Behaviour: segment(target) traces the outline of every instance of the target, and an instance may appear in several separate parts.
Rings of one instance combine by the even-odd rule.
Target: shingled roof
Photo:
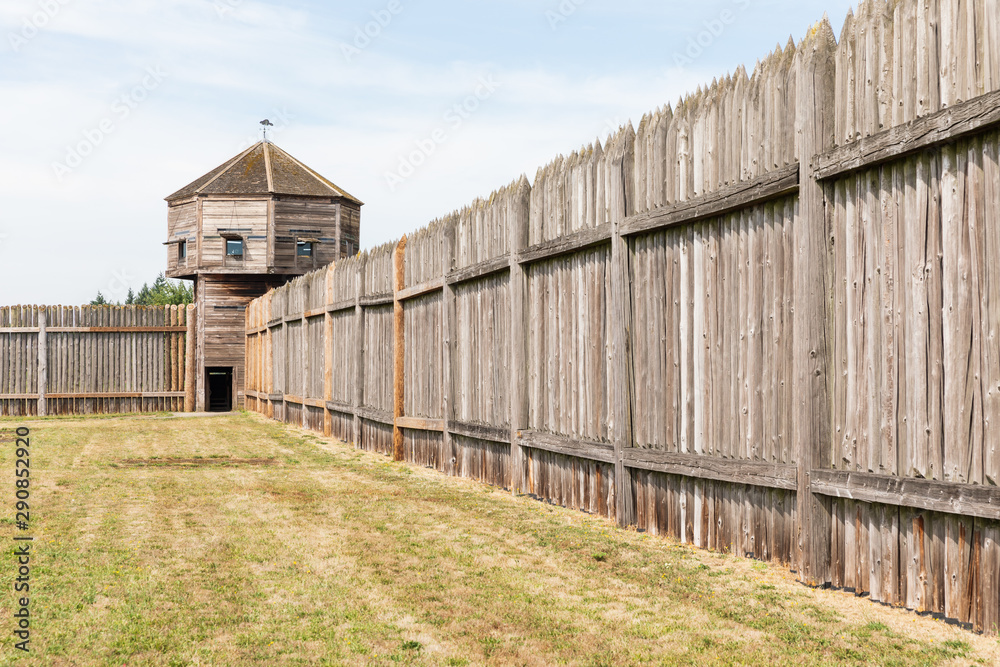
[[[287,195],[329,197],[340,197],[361,205],[361,201],[346,192],[271,142],[260,142],[166,198],[168,202],[199,195]]]

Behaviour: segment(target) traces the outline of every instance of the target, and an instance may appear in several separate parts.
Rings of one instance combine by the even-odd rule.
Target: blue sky
[[[266,117],[275,122],[274,142],[364,201],[361,245],[370,247],[395,238],[539,168],[561,153],[568,153],[668,102],[744,64],[748,70],[778,44],[803,37],[811,24],[828,12],[837,34],[852,3],[840,0],[706,0],[700,3],[623,0],[522,0],[430,3],[425,0],[368,0],[352,3],[225,0],[5,0],[0,7],[0,111],[4,137],[0,157],[0,303],[85,303],[99,290],[119,300],[127,288],[152,280],[165,265],[166,205],[163,198],[259,139],[257,122]]]

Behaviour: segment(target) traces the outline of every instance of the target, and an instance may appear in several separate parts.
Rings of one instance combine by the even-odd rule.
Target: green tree
[[[125,301],[126,305],[154,306],[167,305],[184,305],[192,303],[194,298],[193,284],[192,287],[182,281],[173,281],[166,278],[164,274],[160,273],[152,285],[145,283],[136,294],[130,287]],[[91,301],[91,305],[122,305],[119,303],[112,303],[106,300],[102,293],[98,292],[97,298]]]

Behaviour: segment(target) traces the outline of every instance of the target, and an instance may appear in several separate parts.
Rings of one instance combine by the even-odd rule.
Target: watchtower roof
[[[271,142],[263,141],[258,143],[201,177],[166,198],[168,202],[200,195],[282,195],[344,198],[359,205],[363,203]]]

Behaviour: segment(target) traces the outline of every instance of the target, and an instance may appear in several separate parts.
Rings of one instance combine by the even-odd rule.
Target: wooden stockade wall
[[[996,633],[1000,617],[1000,80],[1000,3],[994,0],[866,2],[847,20],[839,43],[824,20],[801,42],[776,50],[748,76],[743,68],[614,136],[540,169],[532,185],[522,180],[403,239],[273,291],[248,309],[248,407],[409,461],[495,484],[697,545],[786,564],[806,583],[839,587]],[[325,384],[287,388],[277,380],[297,367],[324,374]],[[302,321],[326,332],[306,350],[289,341],[289,331]]]
[[[30,416],[180,411],[193,411],[193,382],[189,380],[193,368],[193,308],[182,306],[149,307],[65,306],[0,306],[0,416]]]

